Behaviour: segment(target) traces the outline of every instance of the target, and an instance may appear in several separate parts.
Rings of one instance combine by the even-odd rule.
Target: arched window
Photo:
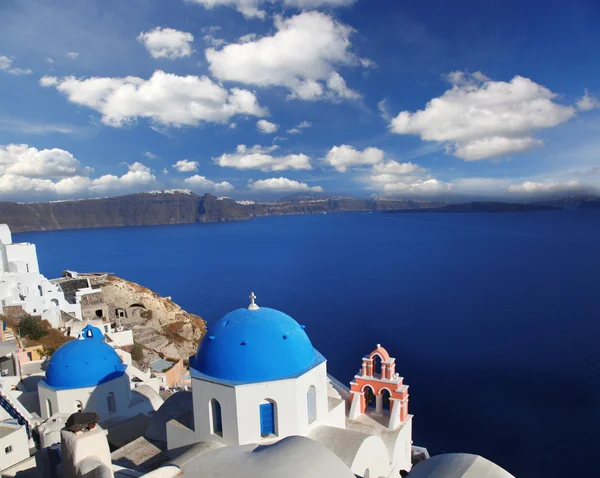
[[[390,410],[391,408],[391,403],[390,399],[391,397],[390,393],[387,389],[383,389],[381,394],[382,396],[382,401],[383,409],[386,410]]]
[[[376,397],[373,390],[370,386],[366,386],[364,389],[364,394],[366,402],[367,407],[375,407],[376,405]]]
[[[76,412],[83,412],[83,405],[81,401],[76,401],[75,404]]]
[[[219,436],[223,437],[222,422],[222,415],[220,403],[215,399],[210,400],[211,419],[211,423],[212,433]]]
[[[113,392],[109,392],[107,396],[107,403],[108,413],[111,414],[116,412],[116,406],[115,395]]]
[[[266,400],[260,404],[260,431],[262,437],[277,436],[278,432],[277,427],[277,416],[276,403],[271,400]]]
[[[48,398],[46,401],[46,406],[48,417],[51,417],[53,413],[51,400]]]
[[[307,399],[308,421],[309,424],[313,423],[317,418],[317,407],[316,392],[316,388],[313,384],[309,389],[307,393]]]
[[[38,289],[40,297],[41,296],[43,296],[43,290],[41,285],[38,285]]]
[[[382,358],[377,354],[375,354],[372,359],[373,361],[373,376],[377,375],[381,376],[382,372]]]

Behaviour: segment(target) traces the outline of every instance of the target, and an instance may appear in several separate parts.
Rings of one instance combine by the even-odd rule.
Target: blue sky
[[[338,0],[195,0],[149,1],[4,0],[0,6],[0,199],[23,201],[97,197],[168,188],[184,188],[242,199],[271,199],[298,192],[408,198],[473,197],[532,198],[541,195],[595,192],[600,184],[600,34],[600,6],[594,0],[548,1]]]

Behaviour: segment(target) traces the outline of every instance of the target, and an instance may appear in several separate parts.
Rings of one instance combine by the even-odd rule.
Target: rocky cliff
[[[38,203],[26,203],[0,202],[0,223],[7,223],[13,232],[105,227],[226,222],[252,219],[259,216],[369,210],[407,209],[440,206],[440,202],[382,200],[362,199],[344,197],[332,198],[302,198],[270,203],[240,203],[228,198],[218,198],[209,194],[199,196],[187,190],[170,190],[106,198]]]
[[[185,311],[168,297],[162,297],[149,289],[134,283],[115,276],[108,276],[98,284],[103,292],[105,302],[115,309],[120,309],[126,312],[125,316],[119,318],[121,325],[133,332],[134,341],[144,347],[145,363],[151,362],[160,355],[172,359],[187,359],[195,353],[199,342],[206,330],[204,321],[198,316]]]

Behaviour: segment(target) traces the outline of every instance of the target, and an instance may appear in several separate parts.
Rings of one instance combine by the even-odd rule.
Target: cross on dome
[[[259,306],[255,303],[255,299],[257,298],[254,293],[252,291],[249,297],[251,301],[251,302],[248,308],[250,310],[258,310],[259,308]]]

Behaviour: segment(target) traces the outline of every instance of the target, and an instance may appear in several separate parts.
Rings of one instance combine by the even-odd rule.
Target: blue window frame
[[[276,435],[275,426],[275,411],[273,403],[265,403],[260,405],[260,416],[261,436],[265,437],[271,435]]]

